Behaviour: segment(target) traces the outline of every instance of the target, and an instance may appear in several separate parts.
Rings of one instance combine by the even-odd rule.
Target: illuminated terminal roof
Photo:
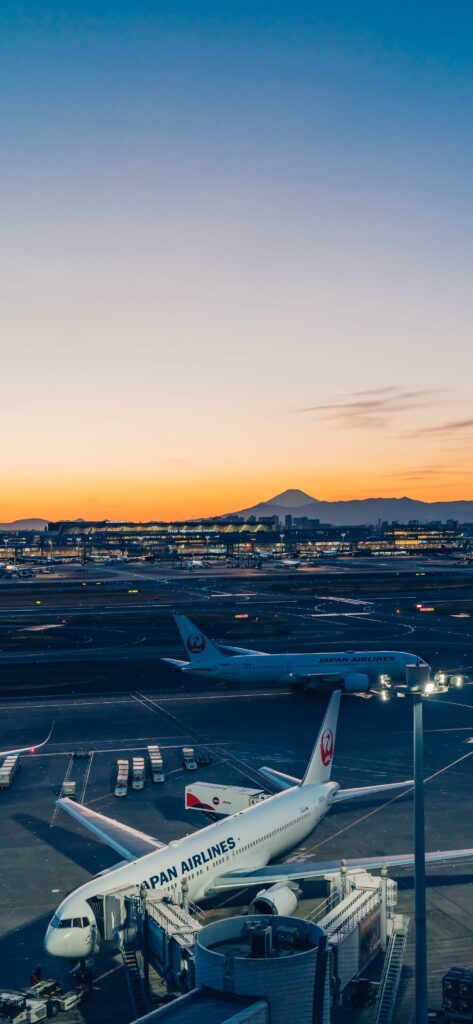
[[[72,522],[68,521],[50,522],[47,527],[48,532],[80,536],[89,535],[94,533],[147,535],[155,533],[177,533],[190,534],[213,533],[227,534],[234,533],[258,533],[271,531],[271,525],[263,522],[254,522],[219,520],[212,520],[177,522],[150,522],[144,523],[126,522],[103,520],[105,521],[88,521]]]

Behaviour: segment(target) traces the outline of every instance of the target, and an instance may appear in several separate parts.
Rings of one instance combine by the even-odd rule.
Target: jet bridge
[[[349,872],[342,862],[340,873],[325,876],[330,888],[328,899],[310,917],[327,933],[332,998],[335,1005],[339,1004],[344,990],[350,982],[360,976],[371,961],[380,950],[387,951],[387,959],[392,946],[392,940],[399,918],[395,913],[397,898],[397,883],[388,877],[387,867],[382,868],[381,878],[365,872]],[[403,962],[396,961],[399,970],[398,981]],[[397,991],[397,985],[393,997],[393,1002]]]

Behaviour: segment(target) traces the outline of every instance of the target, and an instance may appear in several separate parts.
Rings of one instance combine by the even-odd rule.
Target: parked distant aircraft
[[[390,793],[411,785],[411,781],[342,790],[337,783],[330,781],[336,730],[341,694],[339,690],[332,695],[304,776],[300,780],[268,768],[260,771],[282,791],[265,800],[167,845],[150,836],[102,815],[67,798],[60,799],[57,804],[130,863],[93,878],[65,898],[54,915],[45,935],[45,949],[49,954],[66,958],[85,957],[98,950],[101,941],[100,910],[105,895],[120,888],[153,889],[179,903],[187,899],[194,901],[221,893],[267,883],[270,887],[259,891],[252,905],[256,912],[292,914],[298,904],[293,883],[301,879],[316,879],[339,869],[339,861],[312,862],[305,860],[266,866],[303,842],[334,803],[360,797]],[[411,866],[415,860],[413,854],[391,855],[384,852],[376,856],[346,861],[348,866],[367,869],[379,868],[386,862],[391,866]],[[426,853],[427,864],[473,859],[473,849]]]
[[[339,686],[348,693],[368,692],[374,684],[382,682],[405,681],[406,665],[425,665],[425,661],[410,653],[395,651],[360,651],[313,653],[288,653],[272,654],[217,644],[208,639],[188,618],[182,615],[174,615],[185,649],[189,656],[189,661],[164,657],[165,662],[184,672],[218,678],[231,682],[264,683],[280,682],[291,684],[294,689],[329,690]]]

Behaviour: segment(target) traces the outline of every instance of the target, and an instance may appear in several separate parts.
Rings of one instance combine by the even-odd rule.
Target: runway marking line
[[[90,756],[86,771],[82,790],[80,800],[79,802],[82,804],[84,803],[85,795],[90,775],[94,756],[94,752],[92,752]]]
[[[202,745],[208,747],[210,746],[202,736],[195,730],[189,727],[184,727],[176,716],[162,707],[155,701],[138,692],[136,694],[132,694],[139,703],[158,714],[159,712],[173,720],[185,736],[191,736]],[[230,753],[226,747],[222,747],[222,751],[226,753],[226,759],[229,763],[233,762],[233,766],[245,777],[249,779],[253,784],[257,783],[259,788],[263,788],[262,783],[262,779],[252,767],[247,765],[243,760]],[[239,766],[243,764],[243,769]]]

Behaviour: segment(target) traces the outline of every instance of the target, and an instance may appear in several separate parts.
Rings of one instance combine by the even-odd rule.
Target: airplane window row
[[[262,836],[258,839],[248,843],[217,859],[212,864],[205,867],[196,868],[186,876],[187,880],[191,881],[195,876],[204,874],[204,870],[208,871],[212,868],[218,867],[225,862],[247,850],[254,847],[308,817],[310,812],[307,810],[297,817]],[[163,882],[163,888],[169,885],[174,889],[174,883],[170,882]]]
[[[241,848],[242,851],[258,845],[265,840],[274,836],[284,831],[310,815],[308,810],[294,819],[284,824],[262,836],[258,839],[247,844]]]

